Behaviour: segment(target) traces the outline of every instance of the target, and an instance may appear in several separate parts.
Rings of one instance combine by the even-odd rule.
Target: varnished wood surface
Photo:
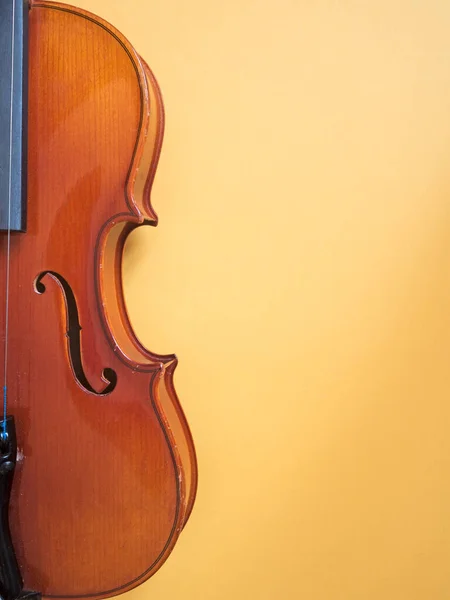
[[[17,420],[19,457],[11,508],[11,528],[26,586],[54,597],[107,597],[131,589],[152,575],[168,557],[193,507],[197,483],[197,467],[192,439],[173,384],[176,357],[154,354],[141,345],[128,322],[121,284],[121,259],[125,238],[134,227],[147,223],[155,225],[158,220],[149,200],[162,140],[163,112],[160,92],[148,67],[118,32],[100,19],[70,6],[36,0],[31,3],[30,24],[28,234],[13,236],[11,246],[11,288],[9,378],[9,411]],[[74,356],[74,330],[67,336],[67,324],[74,312],[67,285],[73,294],[81,328],[80,341],[81,365]],[[99,395],[111,377],[106,369],[113,369],[118,379],[114,390],[109,395]],[[6,240],[1,237],[1,260],[5,260]],[[0,304],[0,327],[4,330],[4,306]],[[3,269],[0,284],[5,285]]]

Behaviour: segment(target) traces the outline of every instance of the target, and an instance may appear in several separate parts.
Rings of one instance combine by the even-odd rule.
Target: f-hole
[[[105,388],[100,392],[94,389],[89,382],[84,372],[81,356],[81,328],[78,314],[78,310],[75,297],[69,284],[62,276],[55,272],[51,271],[44,271],[39,274],[35,281],[35,289],[38,294],[43,294],[46,290],[46,286],[41,282],[43,278],[48,275],[57,282],[64,296],[66,309],[66,320],[67,328],[66,335],[68,342],[68,351],[73,373],[79,385],[87,392],[100,396],[104,396],[109,394],[115,389],[117,382],[117,374],[112,368],[105,368],[102,373],[102,378],[107,384]]]

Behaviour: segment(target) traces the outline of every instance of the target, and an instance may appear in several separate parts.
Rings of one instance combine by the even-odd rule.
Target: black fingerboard
[[[26,231],[27,197],[26,187],[27,177],[26,163],[27,149],[27,77],[28,0],[0,0],[0,230],[7,231],[9,221],[11,231]],[[8,210],[10,201],[12,210]]]

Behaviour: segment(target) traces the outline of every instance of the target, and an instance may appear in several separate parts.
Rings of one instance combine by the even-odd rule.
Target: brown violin
[[[158,224],[150,198],[163,137],[164,114],[160,91],[151,70],[123,35],[102,19],[72,6],[41,0],[0,0],[0,332],[0,365],[4,376],[2,417],[0,427],[0,595],[7,600],[33,595],[60,598],[105,598],[130,590],[153,575],[169,556],[191,512],[197,488],[197,464],[192,438],[174,387],[175,355],[158,355],[146,349],[136,337],[127,314],[122,287],[121,266],[125,239],[135,227]]]

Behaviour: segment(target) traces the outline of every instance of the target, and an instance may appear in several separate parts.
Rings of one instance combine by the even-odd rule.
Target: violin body
[[[121,262],[125,239],[136,226],[158,224],[149,198],[162,142],[164,118],[160,91],[149,68],[125,38],[108,23],[80,9],[58,3],[32,0],[29,15],[28,159],[28,232],[10,236],[8,410],[16,419],[18,454],[10,507],[10,529],[25,587],[56,598],[105,598],[131,589],[150,577],[167,559],[192,510],[197,486],[197,471],[194,444],[173,384],[177,357],[153,354],[138,341],[128,318],[121,284]],[[6,261],[7,243],[5,235],[0,236],[0,259]],[[0,325],[4,331],[5,304],[0,303]],[[0,271],[0,289],[5,289],[5,273]],[[0,363],[5,359],[1,348]]]

